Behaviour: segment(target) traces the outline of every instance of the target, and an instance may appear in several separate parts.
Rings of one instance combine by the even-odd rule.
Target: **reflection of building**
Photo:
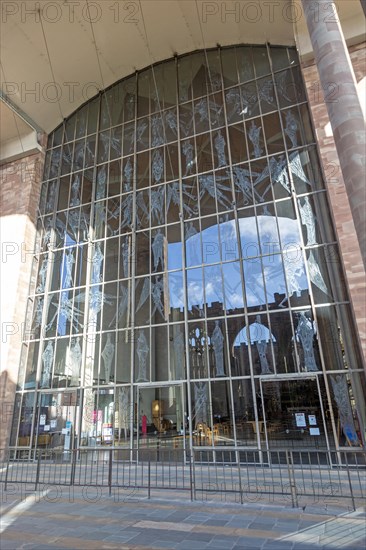
[[[347,277],[350,260],[343,230],[333,226],[331,208],[338,224],[353,223],[342,182],[340,186],[344,208],[338,218],[332,190],[324,180],[310,120],[311,111],[317,124],[317,101],[306,95],[303,80],[312,69],[298,56],[291,37],[279,46],[261,44],[210,49],[164,61],[125,78],[69,114],[61,125],[50,127],[39,193],[34,185],[36,240],[23,339],[18,346],[20,362],[12,422],[12,447],[62,446],[62,428],[69,421],[73,431],[72,446],[103,442],[103,429],[111,430],[115,445],[142,446],[164,436],[169,445],[196,445],[197,424],[206,446],[261,447],[305,438],[307,444],[333,447],[365,443],[364,371],[354,316],[358,316],[358,305],[351,302],[360,290],[348,289],[340,259],[344,259]],[[320,436],[311,436],[309,416],[314,417]],[[299,414],[305,414],[306,430],[296,422]],[[355,64],[361,45],[353,48]],[[353,252],[358,266],[360,250]],[[340,253],[335,230],[341,242]]]

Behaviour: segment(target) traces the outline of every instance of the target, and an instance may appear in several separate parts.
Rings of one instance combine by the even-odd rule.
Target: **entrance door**
[[[154,386],[150,384],[138,386],[137,390],[134,420],[134,429],[136,436],[135,442],[140,454],[145,455],[148,450],[154,451],[154,456],[157,460],[165,458],[172,455],[169,451],[173,449],[185,449],[185,441],[186,419],[184,400],[183,384],[174,384]]]
[[[75,391],[51,392],[40,392],[39,397],[36,425],[34,432],[34,447],[40,449],[51,449],[55,451],[66,452],[70,451],[74,448],[78,435],[78,429],[80,418],[79,392]]]
[[[261,396],[264,426],[261,436],[269,450],[278,447],[285,448],[289,447],[300,448],[328,448],[328,435],[324,418],[324,410],[320,390],[318,377],[306,377],[294,379],[261,379]]]

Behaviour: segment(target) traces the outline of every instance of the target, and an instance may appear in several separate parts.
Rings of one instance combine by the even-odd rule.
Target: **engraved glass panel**
[[[182,204],[184,218],[187,219],[198,216],[198,202],[197,178],[190,178],[188,179],[184,179],[182,184],[183,206]]]
[[[204,304],[203,281],[203,275],[201,267],[196,269],[191,269],[187,271],[187,291],[188,309],[188,313],[190,318],[196,318],[203,315]]]
[[[201,243],[200,226],[198,221],[194,221],[185,223],[185,242],[186,264],[187,267],[198,265],[202,264],[202,252]]]
[[[205,293],[206,311],[207,317],[213,317],[222,316],[224,312],[224,298],[222,274],[220,265],[214,265],[216,266],[204,267],[204,285]]]
[[[262,267],[260,257],[255,259],[247,260],[243,262],[244,273],[245,291],[247,307],[257,309],[265,307],[266,300],[264,286]]]
[[[120,281],[117,290],[117,296],[116,311],[115,318],[112,318],[108,328],[114,328],[115,324],[119,328],[125,328],[131,325],[131,312],[132,284],[131,280],[127,280],[123,281]]]
[[[318,336],[318,332],[317,325],[310,310],[305,310],[293,313],[293,319],[295,334],[295,340],[298,358],[301,371],[308,372],[316,372],[321,370],[321,366],[317,342]]]
[[[176,272],[172,272],[168,274],[169,294],[169,307],[170,305],[169,320],[172,321],[179,321],[183,320],[185,303],[184,288],[183,273],[181,270]]]
[[[218,226],[219,230],[219,245],[221,252],[221,260],[225,262],[239,258],[239,245],[237,237],[236,225],[234,215],[233,213],[229,214],[225,214],[219,217],[219,222]]]
[[[158,194],[155,200],[155,202],[162,200],[162,206],[159,217],[156,212],[155,218],[161,219],[164,215],[165,210],[164,203],[166,204],[166,213],[167,219],[167,223],[178,221],[181,210],[181,203],[180,188],[179,181],[174,181],[169,183],[165,187],[165,189]],[[183,192],[183,201],[184,198],[188,199],[187,193],[189,194],[188,188],[188,184],[185,180],[185,182],[182,186]],[[183,204],[183,210],[185,210],[185,206]],[[163,199],[159,198],[162,194]],[[166,203],[165,202],[165,193],[166,195]],[[152,211],[153,213],[153,206]],[[153,225],[153,219],[152,222]]]
[[[171,379],[181,380],[186,378],[186,354],[185,341],[184,324],[179,324],[177,325],[170,325],[169,328],[170,364],[170,373]]]
[[[108,131],[101,132],[99,135],[98,144],[98,148],[97,163],[101,163],[105,162],[109,160],[109,152],[111,147],[110,138],[110,130],[106,130]]]
[[[135,332],[136,343],[135,348],[135,382],[146,382],[150,380],[150,359],[151,355],[150,338],[150,333],[149,329],[141,329]]]
[[[132,334],[130,330],[126,331],[117,331],[116,348],[116,383],[120,383],[129,382],[131,379],[131,352]]]
[[[244,303],[242,285],[242,279],[240,265],[238,262],[230,262],[222,265],[222,269],[224,284],[225,304],[226,312],[229,316],[231,314],[244,313]]]
[[[260,119],[254,119],[246,124],[246,131],[248,139],[249,150],[251,158],[257,158],[262,156],[265,154],[264,143],[264,139],[263,132]]]
[[[201,231],[203,262],[205,264],[209,264],[216,263],[220,261],[220,254],[219,241],[217,220],[216,216],[202,219],[201,226]]]
[[[97,136],[94,135],[87,137],[85,145],[85,168],[87,168],[93,166],[95,162],[95,153],[96,141],[96,137]]]
[[[212,156],[211,141],[211,137],[209,133],[203,134],[196,137],[197,159],[197,168],[198,172],[205,172],[212,169],[213,165],[212,164]]]
[[[296,338],[294,332],[294,328],[297,329],[297,322],[293,323],[290,313],[285,311],[281,312],[277,311],[269,314],[270,322],[270,326],[273,342],[273,350],[275,358],[275,364],[277,373],[285,374],[286,373],[297,372],[297,360],[298,354],[296,344]]]
[[[142,189],[140,188],[148,187],[150,183],[150,152],[144,152],[137,155],[136,160],[136,168],[137,166],[136,175],[136,184],[137,188]]]
[[[145,150],[148,146],[149,142],[149,118],[146,117],[138,120],[136,124],[135,136],[137,151],[141,151]]]
[[[119,278],[123,279],[124,278],[131,277],[133,268],[137,263],[136,250],[132,246],[132,237],[130,234],[120,238],[120,247],[118,256],[119,268]]]
[[[168,330],[168,326],[159,326],[151,329],[151,369],[152,379],[158,381],[165,381],[174,379],[173,373],[170,364],[170,345],[161,346],[161,342],[169,343]],[[184,356],[184,348],[183,350],[183,358]]]
[[[168,264],[167,266],[168,270],[175,269],[182,269],[182,253],[181,230],[181,226],[178,224],[167,226],[168,254]]]
[[[188,324],[189,351],[190,373],[191,378],[196,379],[207,377],[208,373],[208,342],[207,333],[204,323],[196,321]],[[203,387],[198,384],[196,400],[202,400],[198,397],[204,392]],[[196,417],[194,409],[192,412],[192,420]],[[206,414],[207,411],[203,410],[200,414]]]
[[[123,155],[126,156],[132,154],[134,150],[135,136],[136,136],[135,127],[135,123],[133,122],[129,122],[131,123],[126,123],[123,127]],[[141,130],[141,126],[140,125],[139,130]]]
[[[244,161],[248,160],[248,155],[246,139],[245,128],[243,124],[238,124],[229,127],[229,134],[231,155],[232,163],[235,164]],[[238,167],[233,167],[234,172]]]
[[[110,283],[104,285],[103,305],[103,309],[102,330],[107,330],[115,327],[116,313],[116,308],[118,308],[117,297],[117,283]]]
[[[277,104],[274,90],[274,86],[272,78],[268,77],[262,78],[257,80],[257,86],[258,94],[260,101],[262,114],[265,114],[274,110],[277,110]]]
[[[273,113],[263,117],[263,126],[267,149],[269,155],[282,151],[284,151],[284,144],[282,135],[282,131],[279,117],[277,113]]]

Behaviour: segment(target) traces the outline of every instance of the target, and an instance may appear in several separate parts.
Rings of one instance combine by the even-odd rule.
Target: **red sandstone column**
[[[334,83],[337,87],[332,99],[325,102],[326,104],[348,197],[364,264],[366,268],[366,239],[365,160],[366,141],[365,137],[365,123],[357,91],[355,77],[335,6],[327,0],[302,0],[302,2],[322,88],[327,92]],[[329,14],[332,8],[334,14]]]

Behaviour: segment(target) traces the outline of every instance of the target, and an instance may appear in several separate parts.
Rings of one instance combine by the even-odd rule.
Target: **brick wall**
[[[366,283],[365,272],[351,212],[334,141],[330,126],[327,110],[322,93],[316,91],[321,88],[317,69],[313,62],[303,64],[302,69],[308,93],[309,101],[326,178],[330,202],[332,208],[348,285],[359,337],[365,359],[366,357]],[[362,43],[352,47],[349,51],[357,82],[365,77],[365,55],[366,43]],[[319,87],[313,85],[319,82]]]
[[[0,219],[2,250],[1,259],[1,324],[2,332],[0,386],[0,410],[1,414],[0,423],[0,450],[7,446],[9,439],[13,411],[15,391],[21,351],[22,326],[25,317],[35,238],[35,225],[40,192],[40,184],[43,172],[44,154],[40,152],[0,166]],[[45,146],[45,137],[41,137],[41,145]]]

